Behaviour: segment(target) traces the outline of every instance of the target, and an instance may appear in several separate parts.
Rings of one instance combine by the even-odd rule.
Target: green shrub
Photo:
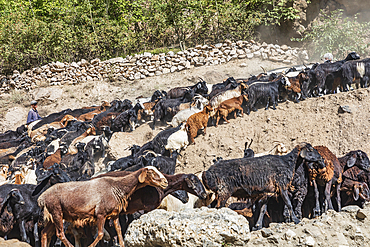
[[[167,0],[63,0],[0,0],[0,73],[10,74],[15,69],[21,71],[55,61],[66,62],[78,61],[82,59],[90,60],[96,58],[104,60],[114,57],[137,53],[147,50],[156,53],[159,47],[171,47],[176,49],[193,46],[198,44],[222,42],[226,39],[236,40],[252,38],[256,28],[261,25],[278,25],[282,22],[298,18],[296,11],[292,7],[293,0]]]
[[[345,57],[350,51],[355,51],[361,55],[365,55],[367,46],[369,48],[370,30],[370,22],[359,23],[356,15],[352,18],[343,16],[343,10],[332,11],[332,14],[326,14],[322,12],[320,17],[317,21],[313,23],[311,30],[307,31],[301,39],[292,39],[296,41],[304,42],[310,52],[311,58],[316,59],[321,58],[325,53],[330,52],[336,57],[339,58]]]

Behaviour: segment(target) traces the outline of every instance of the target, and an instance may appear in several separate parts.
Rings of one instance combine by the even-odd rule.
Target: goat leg
[[[103,238],[104,234],[104,231],[105,217],[101,215],[99,215],[98,214],[97,219],[98,234],[97,236],[93,243],[90,245],[88,246],[91,247],[95,247],[99,241]],[[117,232],[118,235],[123,233],[121,233],[121,232]],[[121,246],[122,247],[125,245]]]
[[[361,85],[363,88],[367,88],[368,86],[369,77],[368,76],[364,76],[361,80],[361,84],[363,85]]]
[[[265,109],[266,110],[268,110],[269,105],[270,101],[270,97],[267,97],[267,101],[266,99],[267,103]]]
[[[334,209],[331,201],[330,194],[331,189],[332,181],[330,181],[326,184],[324,194],[325,195],[324,210],[323,212],[325,212],[329,209]]]
[[[119,215],[117,215],[117,217],[113,220],[116,232],[117,232],[119,243],[121,247],[124,247],[124,243],[122,233],[121,227],[119,221]]]
[[[55,226],[56,234],[57,236],[62,242],[66,247],[73,247],[73,246],[68,240],[65,235],[64,231],[63,222],[62,218],[58,215],[60,217],[53,217]]]
[[[251,229],[254,230],[258,230],[262,229],[263,225],[263,219],[265,214],[267,210],[267,200],[265,201],[261,207],[259,216],[257,222],[253,228]]]
[[[276,104],[277,100],[276,97],[273,96],[271,99],[273,104],[273,108],[271,109],[276,110],[276,108],[277,102]]]
[[[316,181],[314,179],[312,182],[314,187],[315,201],[315,208],[313,210],[313,218],[318,217],[320,214],[320,207],[319,196],[319,192]]]
[[[289,210],[291,217],[292,221],[296,224],[298,224],[300,221],[296,216],[293,209],[291,202],[289,198],[287,190],[285,190],[281,188],[280,190],[281,192],[281,196],[283,199]]]
[[[34,225],[34,229],[33,232],[35,241],[35,245],[36,247],[40,246],[40,241],[38,231],[38,224],[37,221]]]
[[[21,236],[22,241],[25,242],[30,243],[30,240],[27,235],[25,228],[25,224],[24,220],[22,220],[19,225]]]
[[[336,199],[338,208],[338,212],[342,211],[341,210],[341,201],[340,192],[341,184],[337,184],[336,187]]]
[[[49,243],[48,235],[54,231],[55,229],[54,225],[53,223],[49,221],[41,232],[41,247],[46,247],[50,244]]]

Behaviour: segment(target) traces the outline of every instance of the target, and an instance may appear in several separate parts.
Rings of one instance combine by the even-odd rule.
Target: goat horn
[[[149,153],[153,154],[156,158],[158,155],[158,154],[151,150],[146,150],[144,151],[145,155]]]
[[[204,171],[198,171],[193,173],[194,175],[200,173]]]
[[[303,64],[307,69],[308,67],[304,62]]]
[[[249,149],[253,141],[253,139],[251,139],[251,141],[248,147]]]
[[[263,69],[264,73],[267,73],[265,68],[261,66],[259,66]]]

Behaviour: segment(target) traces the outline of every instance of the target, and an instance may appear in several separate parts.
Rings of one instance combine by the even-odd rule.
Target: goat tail
[[[363,62],[360,62],[356,64],[357,70],[360,75],[360,76],[362,79],[365,74],[365,66]]]
[[[43,211],[44,215],[44,220],[45,222],[49,222],[50,221],[54,223],[52,215],[50,214],[47,208],[48,207],[43,207],[44,209],[44,213]]]
[[[50,221],[54,223],[52,215],[50,213],[45,205],[45,197],[44,199],[43,195],[40,195],[39,199],[37,200],[38,202],[39,207],[43,210],[43,213],[44,217],[43,217],[45,222],[49,222]]]

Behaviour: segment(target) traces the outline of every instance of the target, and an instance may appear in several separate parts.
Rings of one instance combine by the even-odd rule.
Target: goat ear
[[[353,166],[354,166],[354,165],[356,162],[356,157],[351,156],[347,161],[347,167],[349,168]]]
[[[43,179],[40,184],[37,185],[32,194],[32,196],[34,196],[40,193],[42,189],[46,186],[49,181],[51,176],[52,176],[52,174],[50,171],[49,174],[45,177]]]
[[[304,160],[307,156],[307,149],[305,148],[303,148],[300,153],[300,155]]]
[[[187,177],[186,176],[185,180],[188,186],[188,187],[193,189],[195,187],[192,181]]]
[[[356,202],[359,198],[359,187],[358,186],[354,186],[353,197]]]
[[[144,168],[139,176],[139,178],[138,178],[140,183],[144,183],[147,175],[148,168]]]

